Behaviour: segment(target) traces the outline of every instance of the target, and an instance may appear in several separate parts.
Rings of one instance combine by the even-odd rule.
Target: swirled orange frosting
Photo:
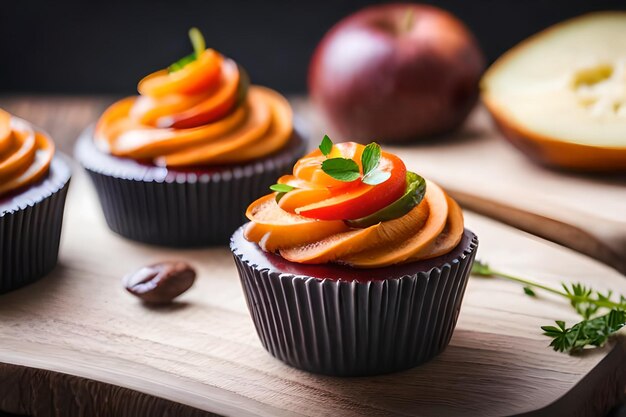
[[[146,76],[138,85],[139,96],[126,98],[115,103],[105,111],[96,125],[94,140],[99,149],[116,156],[151,162],[157,165],[172,167],[240,163],[264,157],[284,147],[292,135],[293,126],[291,106],[283,96],[267,87],[249,86],[246,75],[236,63],[211,49],[206,49],[196,60],[173,72],[162,70]]]
[[[56,148],[50,138],[41,132],[37,131],[28,123],[23,120],[13,117],[5,111],[0,110],[0,196],[6,195],[36,182],[47,174]]]
[[[283,198],[276,202],[276,194],[268,194],[250,205],[246,214],[250,221],[243,232],[247,240],[258,243],[263,250],[278,253],[287,260],[298,263],[313,264],[333,262],[360,268],[373,268],[428,259],[448,253],[458,245],[464,232],[464,219],[459,205],[436,184],[428,180],[424,199],[403,216],[362,228],[351,227],[344,220],[321,220],[296,214],[303,211],[293,207],[294,200],[306,200],[328,192],[323,201],[335,203],[339,200],[363,195],[359,189],[363,184],[346,185],[343,191],[329,190],[336,181],[330,179],[321,169],[322,155],[317,150],[296,164],[293,176],[285,176],[278,182],[298,186],[298,193],[283,205]],[[358,159],[351,155],[345,155],[345,145],[343,157]],[[389,187],[384,182],[374,187]],[[332,203],[317,203],[318,206]]]

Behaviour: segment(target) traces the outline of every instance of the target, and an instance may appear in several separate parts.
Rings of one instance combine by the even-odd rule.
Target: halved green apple
[[[490,67],[481,81],[482,99],[506,138],[533,159],[543,164],[570,169],[593,171],[626,171],[626,12],[600,12],[586,15],[560,23],[529,38],[507,52]]]

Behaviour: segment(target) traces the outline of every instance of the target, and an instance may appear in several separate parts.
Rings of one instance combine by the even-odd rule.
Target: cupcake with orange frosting
[[[57,261],[65,201],[71,175],[71,170],[65,159],[55,154],[55,147],[50,137],[25,121],[0,110],[0,294],[23,286],[41,278],[53,269]]]
[[[400,157],[382,151],[376,143],[365,146],[351,142],[334,144],[326,136],[319,148],[296,163],[292,175],[283,175],[271,188],[274,192],[258,199],[249,206],[246,214],[250,222],[238,229],[231,238],[231,247],[252,317],[263,346],[274,356],[292,366],[317,373],[341,376],[373,375],[407,369],[431,359],[447,346],[455,326],[478,243],[476,235],[464,228],[463,214],[458,204],[436,184],[408,171]]]
[[[86,131],[78,141],[75,155],[93,178],[109,228],[121,235],[141,242],[171,246],[202,246],[226,243],[232,231],[245,220],[243,213],[248,202],[262,195],[276,177],[288,171],[296,160],[304,153],[305,142],[294,126],[292,109],[284,97],[271,89],[250,84],[247,74],[236,62],[205,46],[203,37],[197,29],[191,29],[190,36],[195,52],[164,69],[148,75],[138,83],[139,95],[120,100],[107,109],[94,127]]]

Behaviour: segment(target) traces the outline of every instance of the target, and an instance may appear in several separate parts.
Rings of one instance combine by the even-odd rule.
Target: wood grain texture
[[[3,400],[3,408],[36,417],[75,416],[94,417],[98,416],[125,417],[185,416],[192,417],[211,417],[217,415],[183,405],[117,386],[66,374],[22,366],[0,363],[0,371],[3,381],[0,385],[0,396]],[[0,417],[18,417],[16,416],[5,416],[0,410]]]
[[[440,183],[465,207],[519,228],[559,243],[609,264],[626,274],[626,176],[585,176],[545,169],[532,163],[505,141],[493,125],[485,109],[479,105],[461,131],[417,146],[387,146],[388,150],[401,156],[410,168]],[[294,100],[297,113],[308,121],[313,138],[321,138],[324,134],[333,132],[323,128],[328,125],[307,99]],[[350,139],[332,134],[337,141]]]
[[[154,414],[192,416],[208,413],[227,415],[311,415],[493,416],[517,414],[539,416],[600,416],[622,399],[626,382],[626,342],[622,337],[603,348],[576,357],[552,352],[538,327],[558,318],[571,322],[577,318],[566,304],[547,295],[534,300],[524,295],[518,285],[498,280],[471,278],[455,334],[448,349],[434,361],[410,371],[373,378],[340,379],[309,374],[285,366],[264,351],[253,329],[231,255],[225,247],[202,250],[170,250],[132,243],[107,230],[94,191],[77,166],[68,202],[59,266],[46,279],[0,298],[0,410],[42,416],[86,416],[96,409],[100,416],[112,416],[139,401]],[[625,277],[610,268],[577,253],[468,212],[467,225],[480,237],[479,257],[502,269],[526,274],[546,283],[556,284],[563,278],[626,293]],[[171,307],[147,308],[123,290],[121,276],[144,264],[177,257],[194,264],[200,273],[195,286]],[[57,124],[59,131],[79,128],[69,125]]]
[[[217,414],[232,415],[435,415],[492,416],[525,413],[550,416],[556,410],[564,415],[594,415],[604,411],[620,399],[626,382],[626,354],[622,340],[584,356],[571,356],[549,351],[538,327],[556,318],[577,319],[563,302],[547,298],[535,301],[524,295],[518,286],[499,280],[471,278],[458,325],[450,347],[434,361],[411,371],[374,378],[342,379],[318,376],[291,369],[274,359],[262,349],[248,314],[234,265],[227,248],[186,251],[149,247],[121,239],[106,228],[93,191],[84,174],[77,170],[70,194],[59,267],[44,280],[18,291],[0,297],[0,363],[24,367],[18,381],[7,377],[7,367],[0,368],[0,391],[20,386],[34,388],[42,376],[37,369],[76,376],[78,386],[94,381],[142,393]],[[562,276],[626,293],[626,280],[615,271],[592,260],[468,212],[467,225],[481,237],[480,255],[503,269],[525,272],[544,282],[558,283]],[[123,290],[120,277],[140,266],[167,258],[183,258],[198,268],[199,278],[196,285],[171,307],[148,309]],[[0,410],[59,416],[81,415],[72,401],[58,402],[55,414],[40,414],[40,405],[11,402],[6,395],[0,401]],[[104,401],[100,390],[83,389],[82,410]],[[47,399],[67,398],[67,384],[50,386],[50,397],[42,396],[43,404],[51,404]],[[127,395],[104,397],[108,401],[128,401]]]
[[[19,95],[15,96],[0,96],[0,107],[42,128],[52,136],[58,149],[67,154],[71,154],[75,141],[82,130],[90,124],[95,122],[107,106],[114,101],[114,97],[100,96],[50,96],[28,95]]]

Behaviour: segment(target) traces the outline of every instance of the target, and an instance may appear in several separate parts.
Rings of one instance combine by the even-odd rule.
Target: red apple
[[[323,111],[330,122],[343,136],[342,140],[394,142],[414,140],[451,131],[462,123],[477,100],[479,80],[484,68],[484,58],[473,36],[461,22],[449,13],[435,7],[418,4],[389,4],[368,7],[340,21],[325,36],[314,53],[309,70],[309,90],[314,101]]]

